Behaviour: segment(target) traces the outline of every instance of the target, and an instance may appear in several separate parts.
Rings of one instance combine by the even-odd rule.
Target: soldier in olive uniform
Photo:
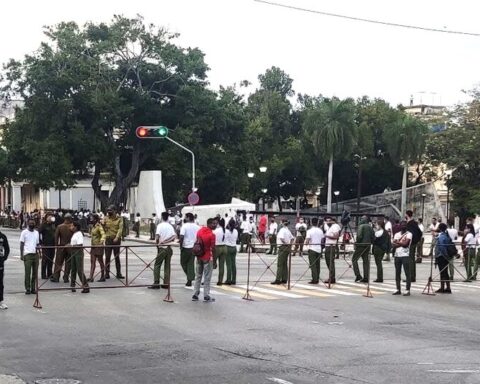
[[[357,236],[355,244],[355,250],[352,259],[353,269],[356,277],[355,282],[368,282],[369,276],[369,257],[371,249],[371,246],[375,237],[374,232],[370,224],[367,216],[362,216],[360,220],[360,224],[357,231]],[[358,262],[360,258],[362,258],[363,264],[363,273],[364,271],[363,278],[360,273]]]
[[[116,272],[116,276],[119,280],[124,278],[121,273],[120,252],[120,247],[123,230],[123,218],[117,214],[115,206],[112,205],[107,208],[107,215],[104,220],[105,236],[106,236],[105,240],[106,270],[105,278],[110,279],[110,264],[112,252],[113,251],[115,260]]]

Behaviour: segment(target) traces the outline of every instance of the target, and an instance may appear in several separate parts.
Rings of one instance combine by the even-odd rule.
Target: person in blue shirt
[[[438,293],[451,293],[449,271],[449,257],[447,247],[452,241],[449,236],[447,232],[447,225],[444,223],[440,223],[438,227],[439,236],[438,236],[435,248],[435,263],[437,264],[440,271],[441,283],[441,288],[436,291]]]

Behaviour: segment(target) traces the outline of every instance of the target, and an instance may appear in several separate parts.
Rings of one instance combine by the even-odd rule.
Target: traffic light
[[[164,126],[140,126],[136,128],[136,136],[141,139],[146,139],[165,138],[168,136],[168,132],[169,132],[168,128]]]

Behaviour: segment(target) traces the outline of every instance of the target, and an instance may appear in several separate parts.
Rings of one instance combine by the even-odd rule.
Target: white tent
[[[192,206],[187,206],[183,207],[182,212],[183,215],[190,212],[191,213],[196,214],[200,224],[205,225],[208,218],[214,217],[219,213],[223,218],[227,213],[230,217],[234,217],[238,211],[254,211],[256,208],[255,204],[244,201],[233,197],[231,203],[227,204],[204,205]]]

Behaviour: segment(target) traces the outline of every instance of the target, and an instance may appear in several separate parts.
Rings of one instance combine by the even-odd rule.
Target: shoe
[[[401,295],[401,292],[399,291],[395,291],[395,292],[391,294],[393,295]]]
[[[279,285],[283,283],[280,281],[276,280],[270,283],[273,285]]]
[[[27,289],[25,292],[25,295],[30,295],[31,293],[31,291]]]
[[[94,282],[94,279],[93,278],[89,278],[88,280],[87,278],[87,282]]]
[[[215,298],[209,296],[205,296],[207,297],[204,297],[204,302],[215,302]]]
[[[236,285],[236,282],[232,282],[231,285]]]
[[[63,280],[64,284],[68,284],[69,283],[69,279],[65,279]]]
[[[451,294],[452,293],[451,289],[446,289],[442,292],[446,294]]]
[[[406,291],[403,295],[404,296],[410,296],[410,291]]]
[[[281,281],[281,284],[287,284],[287,281]]]
[[[36,293],[35,289],[31,289],[30,292],[31,294],[35,294]]]
[[[415,263],[422,263],[422,259],[421,258],[417,258],[415,261]]]
[[[120,274],[117,274],[116,277],[118,279],[124,279],[124,276]]]
[[[221,286],[224,284],[221,282],[217,282],[216,286],[217,284],[217,286]]]
[[[164,289],[168,289],[169,288],[169,284],[161,284],[160,287]]]
[[[467,280],[465,280],[463,281],[468,283],[473,281],[469,279],[465,279]]]
[[[72,287],[71,290],[71,292],[75,293],[76,292],[76,288]]]
[[[50,282],[55,283],[59,283],[59,280],[54,278],[52,278],[51,277]]]
[[[364,279],[360,280],[360,283],[368,283],[368,279],[362,278]]]
[[[361,275],[360,277],[356,277],[355,282],[360,282],[362,279]]]
[[[335,279],[329,280],[331,279],[328,279],[323,282],[326,284],[335,284],[336,282],[336,280]]]
[[[320,281],[316,281],[312,280],[308,282],[308,284],[312,284],[312,285],[320,283],[318,282]]]
[[[148,289],[160,289],[160,285],[157,283],[152,284],[154,285],[148,286]]]
[[[377,279],[373,281],[376,283],[383,283],[383,279]]]
[[[190,287],[192,286],[192,281],[190,280],[188,280],[186,284],[185,285],[185,286]]]
[[[437,290],[436,289],[435,293],[445,293],[445,290],[441,288]]]
[[[0,303],[0,310],[4,310],[8,309],[8,307],[3,301],[1,302]]]
[[[81,293],[90,293],[90,289],[89,288],[86,288],[82,289]]]
[[[192,297],[192,301],[198,301],[199,299],[197,295],[193,295]]]
[[[226,285],[232,285],[232,283],[228,281],[227,281],[222,284]]]
[[[105,279],[110,279],[110,276],[108,272],[105,276]]]
[[[99,282],[105,282],[105,280],[106,282],[105,277],[101,277],[98,281]]]

